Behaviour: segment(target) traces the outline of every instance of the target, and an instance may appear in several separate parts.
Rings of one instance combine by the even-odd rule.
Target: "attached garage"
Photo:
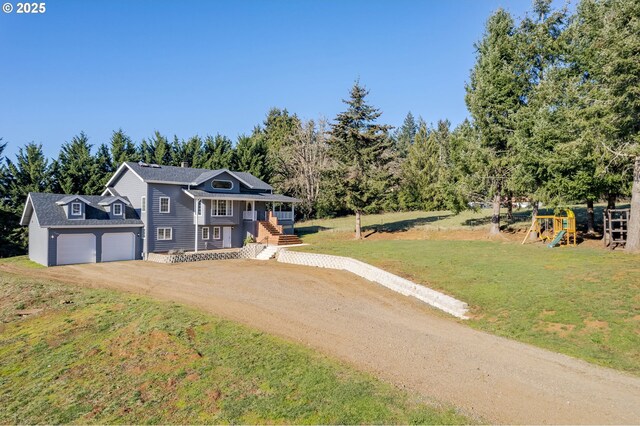
[[[118,233],[106,233],[102,235],[102,254],[101,258],[102,262],[129,260],[134,260],[136,244],[135,234],[131,232],[120,232]]]
[[[60,234],[57,239],[57,264],[60,265],[84,263],[96,263],[96,236],[93,234]]]
[[[112,196],[76,195],[37,193],[29,193],[20,224],[29,226],[29,259],[46,266],[94,263],[142,259],[144,225],[126,197]]]

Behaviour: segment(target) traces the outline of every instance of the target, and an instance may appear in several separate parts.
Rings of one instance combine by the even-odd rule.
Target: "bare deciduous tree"
[[[299,207],[305,219],[311,218],[320,193],[322,175],[329,166],[330,160],[327,154],[327,146],[326,142],[327,132],[327,121],[321,118],[317,123],[312,120],[301,123],[289,137],[287,141],[280,147],[278,172],[282,179],[281,185],[284,192],[289,193],[302,200]]]

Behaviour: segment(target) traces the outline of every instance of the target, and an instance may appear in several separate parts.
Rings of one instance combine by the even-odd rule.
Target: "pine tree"
[[[480,132],[483,146],[491,151],[492,155],[484,157],[489,161],[487,168],[486,184],[492,197],[493,209],[490,232],[494,234],[500,233],[500,213],[501,197],[508,181],[513,157],[510,144],[510,139],[515,127],[514,117],[522,104],[526,85],[526,75],[520,67],[517,48],[516,31],[512,17],[505,11],[500,9],[489,18],[484,37],[477,45],[476,63],[472,71],[470,81],[466,87],[466,103]]]
[[[51,190],[51,178],[49,164],[42,150],[42,145],[30,143],[23,148],[19,148],[16,158],[15,163],[8,159],[6,161],[7,177],[3,186],[6,191],[6,200],[3,207],[3,220],[2,231],[3,247],[0,251],[0,256],[14,255],[25,251],[28,243],[28,228],[18,225],[29,192],[46,192]]]
[[[71,194],[93,194],[95,189],[95,181],[91,181],[95,172],[96,164],[91,152],[91,146],[85,133],[81,132],[78,136],[74,136],[71,142],[65,143],[62,147],[57,162],[57,178],[60,188],[64,193]]]
[[[179,140],[177,136],[174,135],[174,139],[171,148],[171,159],[169,164],[175,166],[180,166],[184,163],[186,163],[191,167],[200,168],[204,166],[205,160],[203,149],[203,144],[202,139],[198,136],[194,136],[190,138],[185,142],[184,140]]]
[[[109,148],[106,144],[101,144],[98,149],[94,158],[94,171],[90,180],[83,191],[87,194],[99,194],[103,192],[106,184],[116,170],[111,160],[111,154]]]
[[[269,112],[263,124],[265,126],[259,130],[259,134],[254,132],[255,136],[260,138],[266,149],[266,156],[267,166],[264,172],[266,181],[267,180],[278,189],[282,190],[283,181],[286,177],[282,173],[282,160],[279,155],[282,149],[291,141],[291,137],[300,130],[301,122],[295,114],[291,115],[286,109],[272,108]]]
[[[400,159],[403,159],[407,157],[409,150],[414,141],[414,139],[418,130],[418,126],[411,112],[408,112],[401,127],[397,130],[394,136],[395,142],[395,147],[397,154]]]
[[[204,162],[202,167],[210,169],[232,169],[235,164],[233,145],[230,139],[217,133],[215,137],[209,136],[205,138],[203,150],[203,158]]]
[[[624,170],[632,169],[631,207],[626,246],[626,250],[633,252],[640,252],[640,96],[640,62],[638,58],[640,51],[640,3],[634,0],[583,0],[579,6],[575,23],[575,47],[582,53],[579,58],[581,69],[585,70],[588,83],[584,85],[590,103],[589,127],[595,133],[605,154],[601,157],[607,178],[625,182]]]
[[[130,137],[126,135],[122,129],[113,132],[110,141],[110,160],[112,169],[117,169],[123,162],[134,161],[139,161],[139,154],[137,151],[136,146],[132,141]]]
[[[168,142],[166,137],[156,130],[153,137],[149,140],[143,139],[141,145],[141,151],[143,159],[146,163],[164,165],[172,165],[172,149]]]
[[[248,172],[263,180],[268,181],[267,148],[259,128],[255,128],[252,136],[239,135],[235,150],[235,163],[234,170]]]
[[[345,195],[344,200],[344,205],[356,214],[355,239],[361,239],[361,216],[364,211],[377,208],[384,199],[390,176],[388,165],[393,160],[392,141],[388,136],[389,126],[375,123],[382,114],[379,110],[368,104],[365,99],[369,92],[356,81],[350,92],[350,98],[342,101],[348,106],[346,111],[338,114],[332,125],[328,142],[330,155],[334,160],[337,166],[337,174],[339,178],[336,182],[342,189]]]

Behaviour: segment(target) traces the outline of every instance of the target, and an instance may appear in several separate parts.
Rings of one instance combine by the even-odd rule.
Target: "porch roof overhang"
[[[297,203],[301,201],[300,199],[278,194],[266,194],[226,193],[213,193],[201,190],[187,189],[182,190],[190,197],[194,199],[228,200],[247,201],[283,202],[288,203]]]

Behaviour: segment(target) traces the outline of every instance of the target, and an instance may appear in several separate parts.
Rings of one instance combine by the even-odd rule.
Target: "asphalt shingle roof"
[[[70,226],[74,227],[81,226],[86,227],[110,225],[142,225],[143,223],[139,218],[135,210],[125,204],[124,219],[109,219],[108,214],[99,203],[105,199],[110,198],[106,196],[80,195],[75,196],[64,194],[38,193],[29,193],[31,202],[39,223],[41,227],[59,227]],[[76,197],[85,199],[90,202],[85,207],[85,219],[71,220],[67,218],[63,207],[55,203],[70,196],[72,201]],[[121,197],[124,199],[129,200],[125,197]]]
[[[167,166],[156,166],[150,165],[144,166],[136,162],[127,162],[126,164],[145,181],[159,181],[178,184],[191,184],[196,182],[203,181],[220,173],[227,170],[223,169],[215,170],[185,167]],[[230,171],[229,172],[251,187],[251,189],[266,190],[272,190],[273,188],[265,182],[250,174],[251,173]]]

